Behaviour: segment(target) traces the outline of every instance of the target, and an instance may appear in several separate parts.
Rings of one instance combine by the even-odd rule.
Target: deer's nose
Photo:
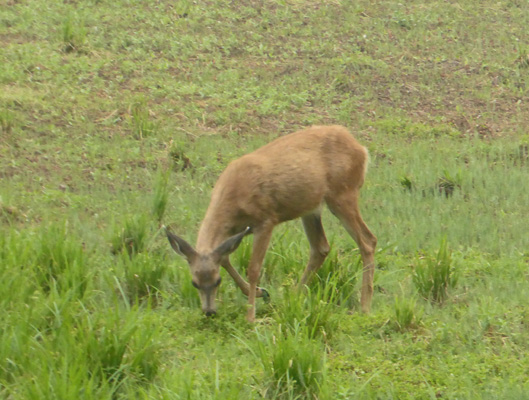
[[[207,317],[211,317],[216,315],[216,311],[206,311],[205,314]]]

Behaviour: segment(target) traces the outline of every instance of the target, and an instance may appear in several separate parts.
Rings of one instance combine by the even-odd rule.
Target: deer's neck
[[[199,253],[206,254],[214,250],[215,249],[228,238],[229,238],[234,227],[228,222],[230,221],[223,216],[219,215],[211,210],[208,210],[199,230],[197,238],[196,249]]]
[[[211,200],[199,230],[196,246],[196,249],[199,253],[206,254],[214,250],[227,239],[231,236],[241,232],[248,226],[252,226],[252,222],[244,212],[239,208],[234,200],[237,196],[236,190],[229,185],[221,181],[222,175],[213,191]]]

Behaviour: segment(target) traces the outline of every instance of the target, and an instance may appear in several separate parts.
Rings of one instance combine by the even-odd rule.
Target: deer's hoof
[[[261,288],[261,296],[264,302],[268,304],[269,302],[270,304],[270,295],[266,289]]]

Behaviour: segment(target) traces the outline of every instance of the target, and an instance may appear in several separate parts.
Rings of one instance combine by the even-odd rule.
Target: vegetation
[[[529,157],[529,14],[524,0],[447,2],[443,1],[286,1],[90,0],[84,1],[0,0],[0,309],[0,399],[245,399],[528,398],[529,350],[527,196]],[[325,210],[324,223],[333,250],[307,290],[294,291],[309,253],[300,222],[288,222],[275,231],[260,283],[271,293],[271,303],[258,303],[258,323],[253,327],[244,321],[246,299],[224,273],[217,318],[206,319],[200,312],[198,294],[192,285],[185,261],[176,256],[159,230],[163,223],[193,242],[216,178],[230,161],[279,136],[310,124],[344,124],[370,149],[371,161],[361,203],[364,218],[379,240],[373,311],[367,316],[359,312],[360,262],[357,247],[333,216]],[[252,246],[249,236],[233,256],[233,264],[244,273]]]

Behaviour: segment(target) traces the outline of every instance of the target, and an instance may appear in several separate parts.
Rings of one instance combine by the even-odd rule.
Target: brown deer
[[[231,162],[219,178],[213,190],[210,204],[198,233],[196,248],[166,229],[168,240],[175,251],[186,258],[190,266],[193,284],[199,291],[203,311],[209,316],[216,313],[215,297],[220,281],[220,266],[225,268],[248,299],[247,319],[252,323],[255,319],[255,305],[256,297],[268,298],[268,292],[257,286],[263,261],[275,226],[283,222],[301,217],[310,246],[310,255],[308,264],[301,279],[301,285],[307,284],[312,276],[321,266],[329,251],[329,246],[321,221],[322,204],[326,203],[331,211],[342,223],[359,247],[363,262],[363,276],[361,298],[361,307],[364,312],[369,312],[373,293],[374,255],[377,240],[363,221],[358,207],[359,191],[364,181],[368,159],[367,149],[360,145],[343,126],[315,126],[279,138],[249,154]],[[244,237],[251,232],[254,236],[252,253],[248,268],[248,283],[231,265],[229,256],[239,245]]]

